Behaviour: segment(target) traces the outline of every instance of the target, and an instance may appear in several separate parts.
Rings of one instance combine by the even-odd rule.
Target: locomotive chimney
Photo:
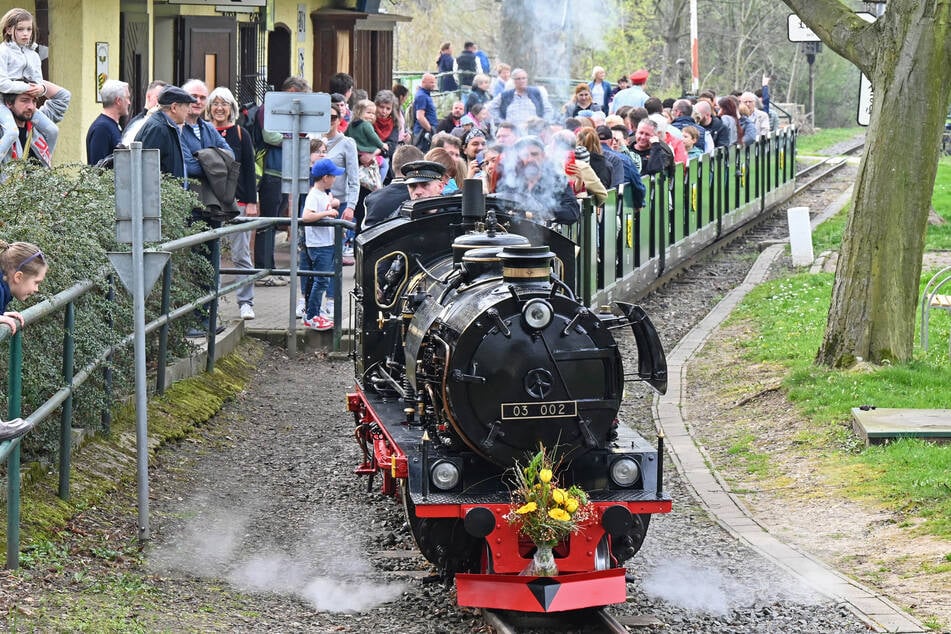
[[[485,197],[483,189],[483,180],[475,178],[468,178],[463,181],[462,196],[462,214],[463,222],[467,227],[471,227],[485,218]]]

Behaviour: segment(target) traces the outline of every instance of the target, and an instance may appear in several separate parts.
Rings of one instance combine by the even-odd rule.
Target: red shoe
[[[326,331],[334,329],[334,322],[330,319],[325,318],[321,315],[318,315],[311,319],[304,319],[303,322],[304,326],[317,331]]]

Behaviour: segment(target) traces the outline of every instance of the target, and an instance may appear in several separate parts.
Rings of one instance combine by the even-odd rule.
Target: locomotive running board
[[[528,612],[560,612],[626,602],[625,568],[613,568],[608,570],[560,575],[552,577],[540,577],[511,575],[456,573],[455,578],[457,593],[457,601],[460,606]]]
[[[638,375],[656,390],[659,394],[665,394],[667,387],[667,367],[665,354],[656,329],[645,311],[639,306],[617,301],[615,303],[626,317],[633,331],[638,352]]]

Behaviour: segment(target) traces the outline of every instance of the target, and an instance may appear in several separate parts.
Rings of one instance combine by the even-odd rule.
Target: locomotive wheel
[[[449,577],[457,572],[467,572],[479,570],[481,561],[483,540],[478,540],[467,533],[461,520],[444,518],[420,518],[416,515],[415,508],[407,489],[407,481],[403,478],[400,482],[400,491],[403,502],[404,512],[412,535],[422,555],[439,569],[441,576]]]

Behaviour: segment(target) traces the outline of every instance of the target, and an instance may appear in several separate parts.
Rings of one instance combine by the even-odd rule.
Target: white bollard
[[[812,240],[812,234],[808,207],[794,207],[787,210],[787,216],[789,231],[792,262],[794,266],[810,266],[815,258]]]

